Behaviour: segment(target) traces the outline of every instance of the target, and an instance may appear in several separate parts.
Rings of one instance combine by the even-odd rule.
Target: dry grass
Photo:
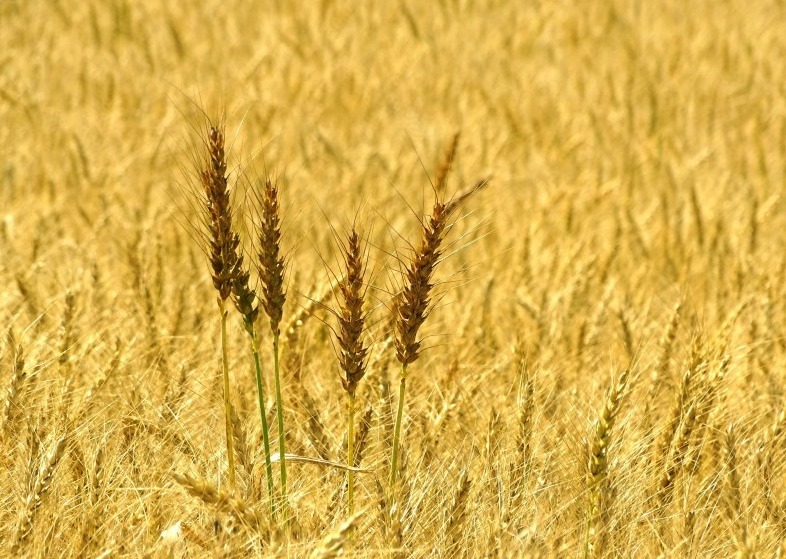
[[[30,2],[0,3],[0,275],[0,556],[81,557],[310,556],[395,557],[764,557],[783,556],[786,536],[786,376],[786,253],[783,240],[786,113],[784,59],[783,5],[773,0],[686,3],[453,1],[376,3],[322,2],[311,7],[284,1],[262,9],[243,2]],[[182,195],[183,171],[194,157],[191,123],[202,122],[191,99],[213,116],[227,105],[225,176],[231,188],[275,176],[280,205],[271,267],[283,273],[269,317],[256,265],[260,248],[254,191],[231,200],[238,241],[224,239],[250,269],[241,311],[254,319],[266,392],[260,404],[247,326],[231,304],[226,306],[230,409],[225,413],[217,296],[203,244],[191,237],[206,207]],[[356,387],[355,437],[347,429],[347,401],[328,308],[340,308],[325,268],[344,269],[328,223],[345,232],[353,214],[367,227],[365,374]],[[435,209],[435,197],[450,218],[430,269],[426,303],[396,328],[390,310]],[[270,444],[286,449],[288,526],[271,516],[260,414],[270,426]],[[395,496],[388,489],[400,369],[410,363]],[[357,516],[345,512],[347,472],[330,465],[350,460],[356,468],[354,498]],[[280,330],[280,397],[276,403],[272,348]],[[228,486],[227,440],[235,447],[236,488]],[[231,298],[224,267],[214,271],[222,298]]]

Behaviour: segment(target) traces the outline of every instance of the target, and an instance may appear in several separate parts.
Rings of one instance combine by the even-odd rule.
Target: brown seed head
[[[392,305],[397,359],[405,366],[415,361],[419,356],[421,343],[417,338],[418,332],[429,313],[434,270],[442,255],[441,246],[447,230],[450,216],[471,196],[488,184],[488,179],[480,180],[461,191],[449,201],[444,201],[443,193],[446,187],[448,175],[456,155],[459,136],[455,135],[437,172],[435,186],[435,200],[431,215],[424,221],[421,243],[413,255],[405,271],[405,286],[394,298]]]
[[[242,276],[243,260],[239,250],[240,241],[232,226],[232,211],[226,173],[227,166],[224,143],[224,131],[222,127],[211,126],[206,143],[207,155],[205,167],[201,172],[201,180],[206,196],[208,214],[209,246],[209,258],[212,270],[213,286],[218,290],[220,300],[224,301],[229,298],[233,290],[233,284]]]
[[[259,244],[258,269],[262,286],[262,305],[270,321],[271,330],[276,338],[279,334],[279,327],[283,314],[283,308],[286,298],[284,291],[284,260],[280,253],[280,240],[281,236],[278,195],[278,187],[267,178],[260,198],[261,212],[258,228]]]
[[[347,273],[339,285],[340,296],[338,318],[339,325],[338,338],[340,350],[339,361],[345,376],[342,380],[343,387],[349,394],[354,395],[357,385],[365,374],[368,349],[363,342],[362,336],[364,328],[366,315],[363,310],[365,293],[364,282],[365,268],[363,262],[363,251],[360,237],[354,228],[349,235],[347,245],[344,249],[344,256]]]
[[[232,283],[232,291],[233,301],[237,309],[243,317],[244,327],[250,334],[257,319],[259,309],[256,300],[256,292],[249,287],[249,273],[242,265],[242,254],[239,258],[241,265],[238,269],[237,274]]]
[[[406,281],[405,287],[399,293],[394,302],[394,310],[396,314],[395,330],[396,334],[396,351],[398,360],[404,365],[414,362],[418,358],[421,342],[417,340],[418,331],[428,315],[430,302],[430,294],[433,287],[432,281],[434,269],[441,255],[440,249],[446,228],[448,215],[445,211],[445,204],[436,198],[432,214],[424,223],[423,234],[420,246],[413,256],[405,271]]]

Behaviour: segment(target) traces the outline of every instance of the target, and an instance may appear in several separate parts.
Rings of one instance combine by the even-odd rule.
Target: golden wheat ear
[[[366,293],[364,251],[361,238],[354,226],[347,238],[346,246],[341,248],[344,254],[345,276],[338,285],[339,295],[339,308],[337,313],[339,326],[337,335],[339,347],[339,359],[341,368],[344,374],[342,381],[343,387],[353,399],[358,385],[366,372],[368,349],[363,339],[366,319],[366,313],[364,309]]]
[[[608,449],[611,442],[612,431],[617,420],[622,400],[626,392],[629,376],[629,370],[624,370],[619,376],[618,380],[609,388],[603,408],[594,425],[594,435],[590,442],[586,478],[589,495],[587,518],[585,550],[585,558],[594,557],[603,550],[599,544],[598,527],[603,513],[604,499],[604,489],[607,489],[608,463]]]

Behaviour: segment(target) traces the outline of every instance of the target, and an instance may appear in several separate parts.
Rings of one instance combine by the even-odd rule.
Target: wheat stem
[[[280,328],[286,296],[284,289],[284,259],[280,255],[280,237],[281,239],[278,193],[278,187],[267,178],[257,199],[260,205],[260,219],[257,229],[259,244],[257,267],[262,285],[261,305],[268,317],[273,341],[273,362],[280,462],[281,506],[284,524],[288,526],[287,482],[285,437],[283,414],[283,400],[281,391],[279,350],[280,340]]]
[[[390,478],[389,487],[389,491],[392,497],[395,485],[397,479],[400,438],[400,433],[403,414],[407,372],[407,364],[403,363],[399,391],[398,407],[394,431]]]
[[[263,444],[264,450],[267,482],[269,499],[272,517],[276,515],[274,483],[271,457],[269,428],[266,415],[264,392],[256,329],[252,324],[249,331],[251,342],[251,348],[254,361],[258,400],[261,420]]]
[[[227,323],[226,300],[219,298],[218,302],[221,319],[222,370],[223,380],[223,393],[225,413],[226,441],[229,472],[229,482],[230,488],[233,492],[235,488],[235,477],[234,448],[232,435],[231,412],[230,390],[228,356],[228,346],[226,323]]]
[[[280,336],[276,334],[273,340],[274,374],[277,414],[279,454],[280,458],[281,508],[285,525],[289,522],[287,490],[287,479],[285,439],[283,416],[283,404],[280,377],[279,340]]]
[[[349,393],[348,416],[348,425],[347,466],[351,468],[354,466],[354,431],[355,409],[356,397],[354,393]],[[355,473],[352,469],[348,469],[348,517],[352,517],[354,513],[354,489]]]

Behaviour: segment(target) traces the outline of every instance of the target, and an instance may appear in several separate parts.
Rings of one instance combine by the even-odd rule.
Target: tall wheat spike
[[[341,380],[344,390],[348,393],[347,444],[347,466],[354,466],[355,448],[355,429],[354,431],[357,386],[366,373],[368,349],[363,339],[366,319],[364,304],[367,287],[364,282],[365,270],[365,257],[360,236],[353,225],[346,242],[341,248],[344,257],[345,275],[339,285],[339,308],[336,312],[339,325],[337,332],[340,365],[344,375]],[[354,492],[355,472],[348,469],[348,517],[354,516]]]
[[[243,259],[240,253],[240,239],[233,227],[233,214],[227,176],[227,164],[225,150],[225,135],[223,125],[211,125],[207,134],[204,166],[200,173],[201,181],[204,190],[208,232],[208,255],[211,266],[213,284],[219,294],[217,299],[220,317],[221,331],[223,390],[227,453],[230,487],[235,488],[235,467],[231,419],[231,405],[227,329],[227,302],[243,271]]]
[[[284,288],[284,274],[285,268],[284,259],[281,255],[281,223],[279,209],[278,185],[267,178],[258,197],[259,207],[259,220],[257,224],[258,250],[257,268],[262,286],[261,304],[269,319],[269,325],[273,340],[273,366],[278,432],[278,454],[280,459],[281,509],[284,516],[284,524],[288,523],[288,513],[286,450],[280,368],[280,328],[286,296]]]
[[[435,269],[442,255],[442,245],[451,215],[471,196],[487,184],[487,180],[480,180],[455,196],[450,201],[444,202],[444,195],[448,176],[456,154],[459,136],[455,135],[453,140],[437,173],[435,184],[435,198],[431,215],[423,219],[422,226],[422,236],[419,246],[414,252],[404,272],[404,286],[396,295],[393,302],[393,312],[396,356],[402,367],[399,388],[399,395],[394,434],[389,483],[391,493],[396,483],[398,471],[398,458],[408,366],[417,360],[420,354],[421,342],[417,336],[430,311]]]

